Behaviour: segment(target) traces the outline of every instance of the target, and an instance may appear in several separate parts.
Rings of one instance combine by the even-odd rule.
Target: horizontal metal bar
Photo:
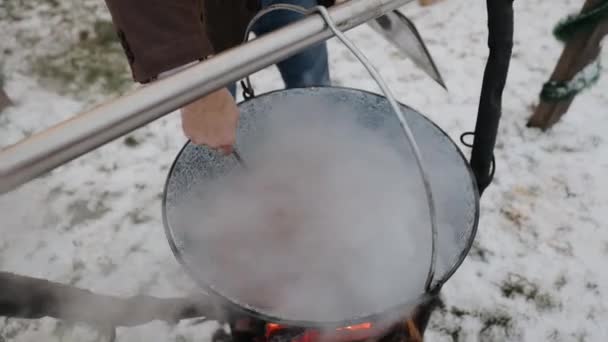
[[[122,97],[76,116],[5,149],[0,152],[0,193],[5,193],[49,171],[159,118],[201,97],[282,60],[310,46],[331,38],[333,34],[320,15],[316,14],[281,29],[219,54],[212,58],[169,77],[142,87]],[[413,0],[352,0],[331,8],[330,15],[341,30],[347,30],[378,17],[387,12],[398,8]]]

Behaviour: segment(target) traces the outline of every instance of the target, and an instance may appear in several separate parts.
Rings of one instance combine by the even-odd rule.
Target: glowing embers
[[[265,342],[343,342],[366,341],[383,341],[385,338],[390,341],[407,342],[423,342],[422,335],[412,319],[391,325],[377,324],[368,322],[329,330],[311,329],[307,329],[287,326],[274,323],[267,323],[265,330]]]
[[[372,323],[363,323],[330,330],[309,329],[293,328],[274,323],[268,323],[266,326],[266,337],[267,341],[309,342],[330,341],[359,341],[378,336],[379,332]]]

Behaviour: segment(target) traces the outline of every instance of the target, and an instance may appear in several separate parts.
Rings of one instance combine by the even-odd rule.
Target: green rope
[[[601,66],[598,60],[586,67],[574,76],[572,80],[568,81],[549,81],[544,84],[540,95],[542,100],[554,102],[560,101],[572,98],[579,93],[595,84],[599,79],[601,70]],[[569,16],[559,22],[556,26],[553,31],[554,36],[560,41],[565,42],[573,38],[574,34],[584,31],[591,31],[603,20],[608,19],[608,0],[604,0],[598,5],[592,9],[579,14]]]
[[[557,24],[553,31],[554,36],[559,40],[563,42],[568,41],[576,33],[583,30],[588,31],[594,29],[600,22],[608,17],[608,0],[605,0],[594,8],[583,13],[568,16]]]
[[[549,102],[554,102],[572,98],[585,89],[589,88],[599,80],[601,69],[601,65],[598,59],[589,65],[574,76],[572,80],[568,81],[549,81],[544,84],[540,95],[542,100]]]

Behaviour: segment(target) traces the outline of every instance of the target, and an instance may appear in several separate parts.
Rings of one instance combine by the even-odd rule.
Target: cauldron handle
[[[245,32],[244,41],[247,41],[253,26],[261,17],[273,11],[280,10],[284,10],[293,11],[301,14],[306,15],[316,12],[320,14],[336,37],[351,51],[363,65],[381,89],[397,117],[404,132],[407,142],[411,145],[419,171],[421,175],[427,199],[431,224],[431,260],[425,286],[426,292],[431,292],[436,263],[437,247],[437,233],[435,204],[429,179],[420,150],[411,130],[393,94],[381,76],[371,63],[365,56],[340,30],[333,21],[326,8],[322,6],[318,6],[308,9],[298,6],[286,4],[272,5],[260,11],[252,18],[247,27]],[[245,99],[251,98],[255,95],[248,76],[241,82]]]

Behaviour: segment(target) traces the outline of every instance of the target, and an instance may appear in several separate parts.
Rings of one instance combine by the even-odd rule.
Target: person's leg
[[[328,61],[328,55],[326,43],[322,43],[311,47],[277,64],[277,65],[287,88],[330,85],[330,77]],[[300,19],[302,15],[297,13],[284,10],[278,10],[262,17],[254,27],[253,30],[257,35],[262,35],[269,32],[294,22]],[[262,0],[262,7],[264,8],[274,4],[289,4],[296,5],[307,8],[313,7],[317,5],[317,0]]]
[[[237,91],[237,87],[236,83],[233,83],[227,86],[227,87],[229,91],[235,99],[237,98],[236,91]]]

